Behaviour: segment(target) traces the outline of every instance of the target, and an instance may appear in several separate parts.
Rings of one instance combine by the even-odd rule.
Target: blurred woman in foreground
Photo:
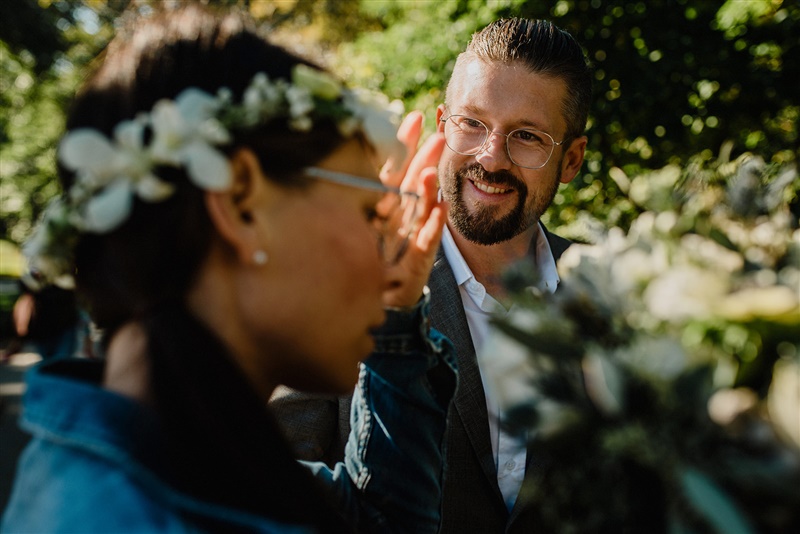
[[[426,281],[441,234],[445,213],[436,200],[434,166],[443,142],[434,137],[412,158],[421,125],[412,116],[399,133],[411,150],[406,156],[386,101],[350,90],[317,67],[265,41],[240,18],[189,6],[139,20],[110,44],[98,69],[76,97],[58,153],[65,194],[52,205],[28,248],[31,266],[48,282],[75,286],[105,338],[105,361],[63,360],[40,366],[29,375],[22,425],[35,436],[20,461],[12,497],[3,519],[3,532],[257,531],[262,532],[433,532],[438,528],[445,416],[457,380],[449,343],[427,325]],[[277,384],[335,394],[349,392],[359,381],[346,462],[331,470],[321,465],[304,466],[294,461],[265,405]],[[381,183],[378,170],[385,161],[384,179],[406,190]]]

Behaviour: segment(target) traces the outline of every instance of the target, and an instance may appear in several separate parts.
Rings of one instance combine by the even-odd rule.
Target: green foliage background
[[[616,0],[417,0],[230,0],[205,3],[247,9],[277,40],[329,66],[348,82],[381,90],[426,113],[428,131],[433,131],[434,109],[440,102],[456,56],[465,47],[472,33],[498,17],[517,16],[552,19],[582,42],[595,68],[594,102],[588,127],[589,147],[583,171],[570,186],[562,188],[544,222],[574,237],[580,237],[574,222],[589,219],[626,226],[640,210],[625,194],[633,178],[669,164],[682,166],[731,158],[749,150],[776,164],[795,161],[800,150],[797,125],[800,107],[800,4],[791,0],[652,0],[635,2]],[[57,192],[54,151],[70,96],[112,34],[116,17],[178,2],[147,0],[5,0],[0,3],[0,178],[0,238],[22,243],[49,198]]]

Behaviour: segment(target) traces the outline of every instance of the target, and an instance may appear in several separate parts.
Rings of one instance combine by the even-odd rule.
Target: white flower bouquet
[[[538,471],[527,479],[519,498],[535,500],[543,532],[644,532],[727,533],[800,532],[800,228],[800,179],[794,166],[769,167],[759,158],[747,156],[733,162],[670,168],[629,181],[628,197],[644,209],[627,232],[617,228],[599,233],[594,245],[571,245],[559,262],[561,285],[554,295],[532,292],[531,274],[518,267],[507,276],[515,300],[507,318],[496,321],[497,331],[481,356],[490,365],[487,382],[510,415],[505,424],[529,438]]]

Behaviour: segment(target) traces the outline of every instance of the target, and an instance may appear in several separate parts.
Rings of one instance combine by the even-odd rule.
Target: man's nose
[[[501,170],[509,170],[513,164],[508,155],[506,148],[506,135],[496,132],[491,132],[481,151],[475,155],[476,161],[488,172],[495,172]]]

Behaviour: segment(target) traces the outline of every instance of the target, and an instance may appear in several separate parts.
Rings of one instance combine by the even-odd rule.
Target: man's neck
[[[484,286],[489,294],[496,298],[504,296],[505,292],[502,282],[502,276],[511,264],[529,255],[531,241],[538,230],[538,223],[510,240],[491,245],[479,245],[468,240],[447,223],[454,241],[462,256],[478,282]]]

